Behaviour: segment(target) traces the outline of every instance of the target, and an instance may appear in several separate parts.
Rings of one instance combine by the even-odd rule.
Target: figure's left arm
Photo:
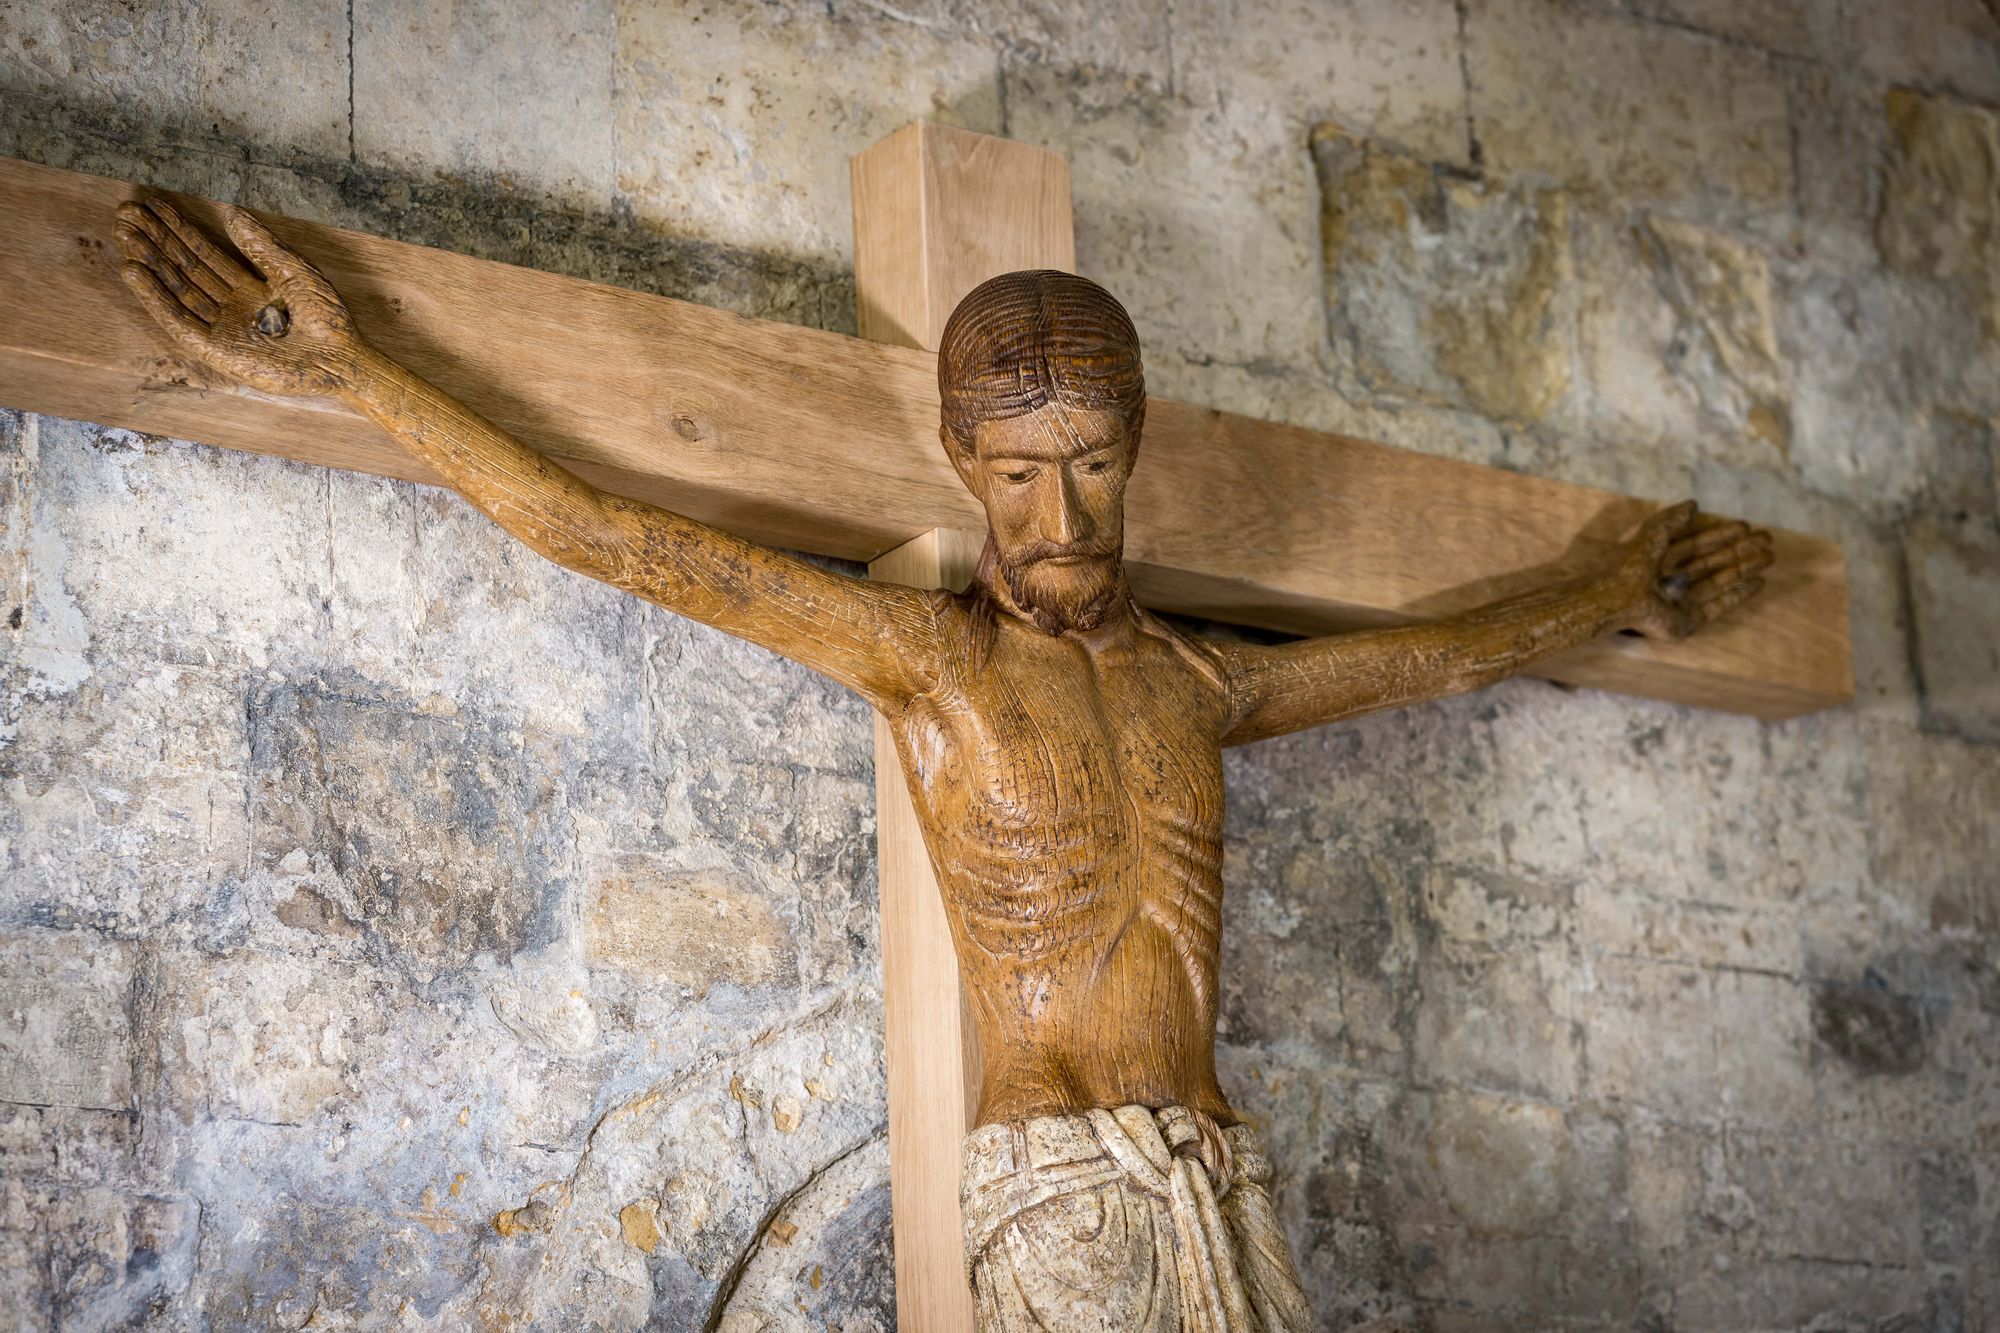
[[[1436,622],[1336,635],[1273,646],[1215,645],[1229,682],[1230,718],[1223,743],[1240,744],[1358,715],[1475,690],[1514,675],[1535,661],[1611,632],[1630,629],[1651,637],[1682,639],[1757,594],[1773,557],[1770,533],[1733,522],[1694,532],[1696,506],[1690,501],[1653,514],[1630,538],[1618,563],[1602,575],[1551,586]]]

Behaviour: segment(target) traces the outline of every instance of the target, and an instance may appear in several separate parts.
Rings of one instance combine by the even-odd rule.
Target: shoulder
[[[1229,692],[1229,671],[1221,646],[1182,631],[1148,610],[1134,603],[1135,617],[1142,632],[1158,642],[1188,669],[1221,697],[1227,699]]]

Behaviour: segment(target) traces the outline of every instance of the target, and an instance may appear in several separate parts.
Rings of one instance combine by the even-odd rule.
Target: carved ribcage
[[[1218,927],[1222,781],[1212,713],[1205,711],[1198,681],[1171,669],[1145,673],[1144,692],[1121,698],[1119,678],[1106,679],[1076,662],[1077,679],[1053,680],[1073,659],[1050,651],[1029,662],[1010,660],[1003,650],[989,666],[977,709],[947,695],[927,700],[904,719],[904,754],[920,775],[912,786],[947,896],[967,940],[990,955],[1027,962],[1074,947],[1110,948],[1135,921],[1150,918],[1170,933],[1193,971],[1213,973]],[[1207,992],[1209,981],[1197,975],[1196,990]]]

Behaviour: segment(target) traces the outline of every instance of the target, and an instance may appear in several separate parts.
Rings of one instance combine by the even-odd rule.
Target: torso
[[[980,1123],[1126,1104],[1185,1105],[1230,1124],[1235,1119],[1216,1082],[1213,1061],[1220,923],[1223,787],[1219,744],[1227,703],[1222,679],[1200,649],[1142,611],[1092,636],[1051,636],[1002,613],[993,620],[984,658],[974,661],[976,597],[939,598],[943,661],[935,685],[890,721],[939,880],[979,1031],[984,1064]]]

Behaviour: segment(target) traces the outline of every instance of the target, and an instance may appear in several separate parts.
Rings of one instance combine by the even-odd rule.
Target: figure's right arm
[[[229,210],[229,236],[265,276],[260,277],[217,248],[162,201],[120,206],[118,229],[127,284],[183,352],[256,388],[283,395],[337,397],[361,410],[508,532],[559,564],[774,650],[851,687],[879,706],[892,707],[928,686],[937,627],[926,593],[842,576],[664,509],[601,491],[499,430],[456,400],[366,346],[332,286],[304,260],[283,248],[247,211]]]

